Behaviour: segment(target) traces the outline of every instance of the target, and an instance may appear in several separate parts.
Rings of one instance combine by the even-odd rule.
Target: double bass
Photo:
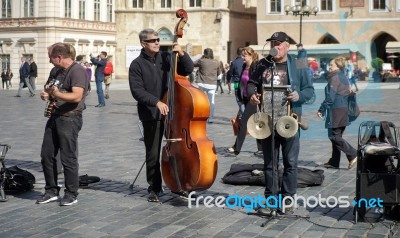
[[[193,87],[186,77],[177,74],[177,53],[172,53],[171,67],[168,85],[168,91],[164,99],[169,108],[169,112],[165,118],[165,137],[166,144],[162,150],[162,157],[161,161],[162,175],[165,184],[173,193],[186,194],[191,191],[209,189],[215,180],[217,172],[217,158],[214,143],[208,139],[206,131],[206,123],[210,113],[210,105],[207,97],[204,92],[197,88]],[[181,18],[175,28],[175,33],[174,42],[183,35],[183,28],[187,21],[188,17],[187,12],[180,8],[176,13],[176,17]]]

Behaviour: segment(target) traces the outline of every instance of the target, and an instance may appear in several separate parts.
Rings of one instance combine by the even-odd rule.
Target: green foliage
[[[385,62],[380,58],[374,58],[371,63],[371,67],[377,71],[379,72],[382,71],[382,64]]]

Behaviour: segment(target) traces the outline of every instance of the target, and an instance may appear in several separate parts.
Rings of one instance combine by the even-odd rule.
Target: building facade
[[[116,78],[128,78],[128,68],[131,62],[138,54],[141,48],[138,35],[140,31],[146,28],[151,28],[159,32],[160,40],[161,50],[168,50],[174,39],[175,35],[175,27],[180,19],[176,18],[176,11],[183,8],[187,13],[187,22],[184,27],[182,38],[178,39],[178,43],[185,49],[195,58],[201,56],[205,48],[211,48],[214,53],[214,58],[225,63],[233,59],[236,55],[236,48],[245,46],[257,44],[256,13],[256,1],[210,0],[163,0],[159,1],[145,0],[123,0],[117,2],[115,14],[116,16],[116,37],[117,41],[116,58],[116,67],[115,74]]]
[[[116,33],[114,7],[115,9],[115,0],[0,0],[1,4],[0,27],[0,53],[1,69],[10,68],[14,74],[13,82],[19,80],[20,57],[33,58],[38,66],[38,83],[44,83],[47,79],[50,70],[53,66],[49,63],[47,47],[57,42],[64,42],[72,44],[76,48],[77,54],[83,56],[84,60],[89,61],[89,54],[97,55],[102,50],[106,51],[111,55],[115,54],[116,42],[115,37]]]
[[[393,67],[399,69],[400,33],[398,26],[400,19],[400,0],[257,0],[257,22],[258,44],[258,51],[262,53],[263,42],[277,31],[284,31],[290,36],[292,45],[290,53],[297,54],[295,44],[302,42],[308,52],[308,56],[315,58],[319,62],[328,60],[340,54],[345,56],[358,63],[361,68],[370,67],[372,59],[378,57],[387,62],[391,62]],[[319,9],[315,16],[313,11],[315,6]],[[311,13],[301,15],[301,10]],[[269,50],[268,44],[265,51]],[[298,6],[301,8],[291,8]]]

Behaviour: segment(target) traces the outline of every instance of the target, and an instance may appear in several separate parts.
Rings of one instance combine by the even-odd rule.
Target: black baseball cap
[[[272,41],[289,42],[289,38],[286,33],[282,32],[277,32],[273,33],[271,37],[266,40],[267,41]]]

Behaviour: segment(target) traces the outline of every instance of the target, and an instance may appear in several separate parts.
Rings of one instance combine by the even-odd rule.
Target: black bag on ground
[[[79,186],[87,186],[91,183],[95,183],[100,181],[100,178],[96,176],[89,176],[86,174],[87,175],[83,175],[79,176]]]
[[[17,166],[13,166],[5,169],[5,179],[4,188],[5,190],[20,191],[26,191],[30,190],[34,188],[35,180],[35,176],[31,173],[26,170],[21,169]]]
[[[266,186],[264,173],[264,164],[245,164],[239,163],[237,164],[232,164],[229,172],[224,175],[222,179],[223,183],[227,184],[236,185],[247,185]],[[312,170],[305,168],[299,167],[298,170],[297,187],[302,188],[309,186],[318,186],[323,184],[324,178],[324,170]],[[283,172],[282,168],[279,172],[279,183],[281,183]]]

